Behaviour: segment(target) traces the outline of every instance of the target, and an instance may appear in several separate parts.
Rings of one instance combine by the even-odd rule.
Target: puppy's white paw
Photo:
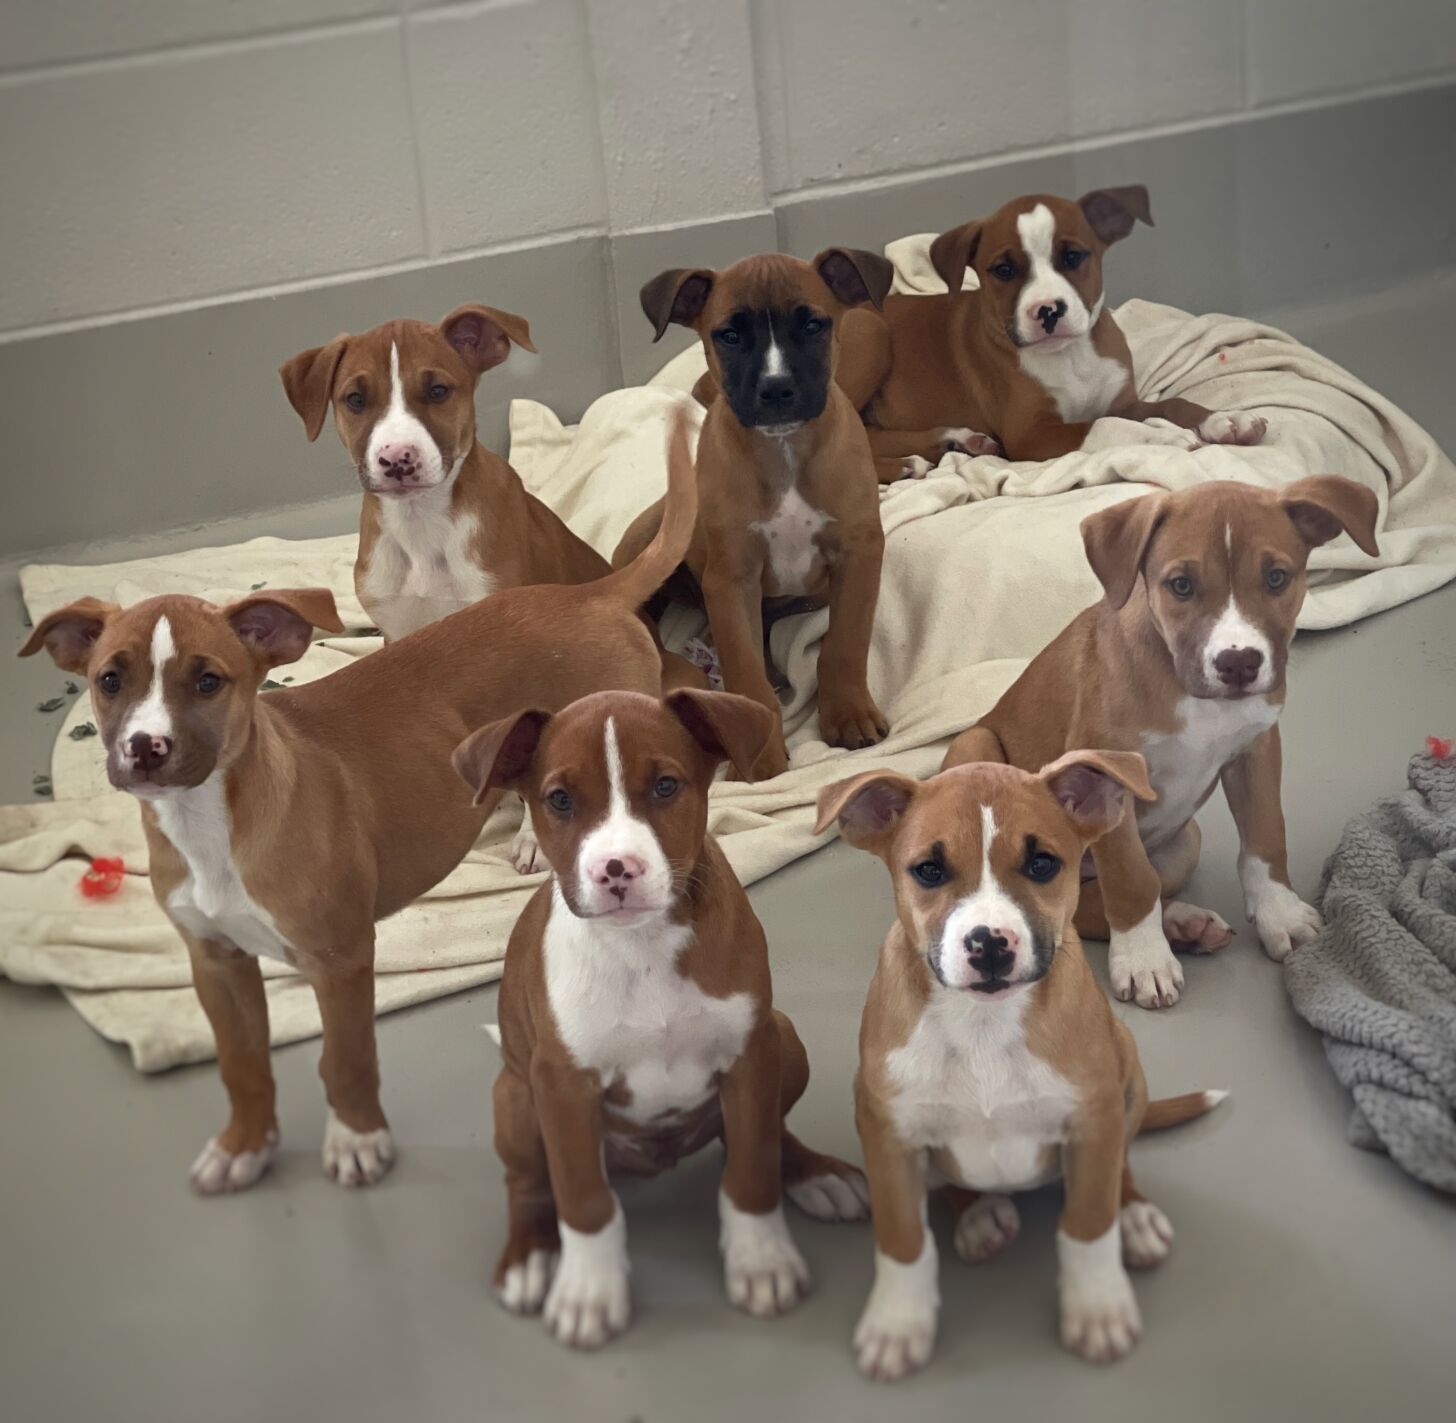
[[[1253,924],[1267,955],[1276,962],[1282,961],[1289,953],[1313,940],[1324,926],[1319,910],[1306,903],[1288,886],[1272,878],[1267,862],[1251,858],[1240,862],[1240,870],[1245,896],[1246,914]]]
[[[933,1239],[927,1230],[920,1258],[907,1265],[877,1251],[875,1281],[853,1337],[858,1369],[867,1377],[887,1381],[897,1380],[927,1364],[933,1350],[938,1316],[937,1258]]]
[[[978,432],[968,427],[944,427],[939,431],[939,436],[947,452],[962,453],[973,455],[1002,455],[1002,449],[998,441],[992,436]]]
[[[1201,423],[1197,432],[1201,440],[1209,444],[1227,444],[1244,446],[1258,444],[1263,438],[1267,430],[1267,421],[1262,417],[1239,411],[1214,412]]]
[[[1174,1236],[1174,1230],[1166,1215],[1156,1206],[1146,1201],[1131,1201],[1121,1209],[1120,1218],[1123,1262],[1128,1266],[1135,1268],[1147,1268],[1161,1263],[1169,1254]]]
[[[954,1242],[957,1253],[964,1262],[973,1264],[986,1262],[998,1255],[1018,1237],[1020,1225],[1019,1213],[1013,1199],[1004,1195],[989,1194],[981,1196],[961,1213],[955,1227]]]
[[[544,1303],[543,1317],[546,1328],[559,1342],[578,1349],[598,1348],[626,1328],[630,1318],[629,1270],[624,1217],[618,1202],[612,1220],[596,1234],[586,1234],[561,1223],[562,1253]]]
[[[504,1307],[516,1314],[534,1314],[541,1310],[561,1257],[557,1251],[533,1250],[525,1260],[509,1267],[497,1291],[498,1298]]]
[[[209,1140],[190,1168],[190,1185],[200,1195],[217,1195],[235,1193],[251,1187],[265,1174],[277,1154],[278,1134],[275,1130],[270,1132],[263,1147],[254,1151],[231,1153],[222,1148],[215,1137]]]
[[[855,1170],[847,1174],[825,1172],[785,1186],[785,1193],[795,1205],[813,1218],[829,1222],[847,1222],[868,1219],[870,1212],[868,1184],[862,1172]]]
[[[1161,906],[1156,904],[1145,919],[1130,929],[1112,932],[1109,949],[1109,971],[1114,993],[1120,1001],[1136,1001],[1139,1006],[1150,1009],[1171,1006],[1177,1002],[1184,983],[1183,971],[1172,951],[1163,929]]]
[[[387,1127],[361,1133],[348,1126],[330,1109],[322,1149],[322,1163],[325,1174],[340,1185],[349,1188],[373,1184],[382,1179],[394,1162],[395,1150],[391,1135]]]
[[[1172,944],[1196,953],[1213,953],[1225,947],[1234,939],[1234,931],[1216,912],[1179,901],[1170,901],[1163,908],[1163,926],[1165,934]]]
[[[529,875],[545,872],[549,867],[534,831],[528,811],[512,842],[511,853],[512,864],[520,875]]]
[[[1061,1338],[1067,1348],[1092,1362],[1108,1362],[1126,1354],[1141,1335],[1141,1319],[1132,1286],[1122,1262],[1119,1224],[1115,1223],[1102,1237],[1086,1243],[1058,1232],[1059,1286]]]
[[[905,458],[902,465],[901,478],[922,479],[936,467],[929,461],[920,455],[912,455]]]
[[[724,1260],[726,1292],[731,1303],[755,1316],[769,1317],[786,1312],[796,1306],[809,1290],[810,1270],[791,1238],[781,1206],[764,1215],[753,1215],[738,1210],[724,1192],[720,1192],[720,1245]]]

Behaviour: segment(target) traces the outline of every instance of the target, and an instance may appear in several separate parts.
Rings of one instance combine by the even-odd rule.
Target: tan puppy
[[[1073,923],[1082,853],[1123,819],[1130,795],[1151,796],[1142,761],[1131,754],[1073,751],[1035,775],[1004,766],[975,765],[944,772],[923,783],[890,772],[868,772],[821,792],[817,830],[837,821],[845,839],[882,857],[891,873],[899,916],[884,942],[863,1014],[854,1102],[870,1185],[877,1253],[875,1283],[853,1339],[860,1369],[872,1377],[896,1379],[929,1360],[939,1307],[936,1244],[927,1222],[927,1186],[949,1182],[957,1252],[969,1263],[990,1259],[1020,1230],[1016,1208],[1007,1193],[1065,1179],[1065,1203],[1058,1235],[1061,1336],[1068,1349],[1099,1362],[1125,1354],[1141,1333],[1140,1313],[1124,1265],[1155,1265],[1167,1255],[1173,1232],[1164,1214],[1139,1194],[1127,1163],[1128,1147],[1140,1131],[1170,1126],[1204,1113],[1226,1094],[1208,1091],[1150,1103],[1133,1036],[1117,1019],[1086,963]]]
[[[783,1218],[780,1191],[821,1220],[859,1219],[866,1213],[867,1190],[859,1170],[803,1147],[783,1123],[808,1081],[808,1061],[791,1022],[774,1008],[765,936],[731,868],[706,829],[709,784],[725,758],[746,776],[773,732],[773,715],[754,702],[728,694],[678,690],[665,701],[621,692],[592,695],[555,716],[526,710],[480,730],[458,749],[455,766],[481,797],[502,786],[524,793],[555,874],[524,910],[510,941],[499,1003],[503,1066],[494,1091],[496,1146],[506,1168],[511,1230],[494,1275],[499,1298],[514,1312],[544,1311],[549,1332],[566,1344],[594,1348],[625,1327],[630,1313],[625,1223],[610,1175],[655,1175],[715,1139],[727,1150],[720,1200],[721,1240],[729,1299],[752,1314],[771,1315],[793,1307],[808,1285],[808,1271]]]
[[[1264,437],[1265,420],[1241,412],[1215,413],[1187,400],[1140,401],[1136,396],[1131,358],[1125,338],[1104,306],[1102,259],[1108,247],[1130,234],[1136,220],[1152,225],[1146,188],[1135,186],[1090,191],[1076,202],[1048,195],[1026,196],[937,237],[930,258],[949,290],[945,295],[896,295],[885,300],[882,315],[862,310],[847,319],[841,381],[866,418],[880,476],[885,482],[933,467],[948,449],[996,453],[998,444],[1012,460],[1047,460],[1080,448],[1094,419],[1111,414],[1138,421],[1159,417],[1194,431],[1203,442],[1252,444]],[[961,290],[967,266],[978,274],[979,291]]]
[[[471,805],[450,768],[451,753],[467,732],[521,704],[561,707],[597,687],[616,686],[657,694],[660,670],[656,649],[636,610],[681,558],[695,519],[695,488],[684,427],[671,441],[669,506],[658,538],[637,564],[592,584],[505,590],[307,685],[256,696],[263,674],[304,654],[313,626],[341,630],[327,590],[267,591],[222,608],[185,596],[155,597],[125,610],[88,598],[41,619],[20,655],[46,648],[61,668],[87,676],[111,783],[141,800],[154,893],[188,947],[198,996],[213,1028],[232,1117],[191,1168],[194,1188],[208,1194],[240,1190],[259,1180],[276,1153],[278,1132],[260,957],[277,958],[306,977],[317,995],[323,1026],[322,1074],[330,1109],[323,1150],[325,1172],[346,1186],[378,1181],[395,1153],[379,1097],[373,993],[374,922],[401,909],[444,877],[471,847],[492,804]]]
[[[1273,491],[1233,482],[1210,482],[1176,493],[1154,492],[1093,514],[1081,524],[1087,556],[1106,593],[1041,652],[985,718],[953,742],[944,765],[1000,760],[1030,770],[1079,745],[1095,744],[1143,754],[1157,797],[1095,844],[1076,922],[1084,936],[1110,938],[1109,973],[1117,996],[1150,1008],[1176,1003],[1184,980],[1171,946],[1210,952],[1227,944],[1233,933],[1217,914],[1174,900],[1198,863],[1200,837],[1194,814],[1221,780],[1240,835],[1239,871],[1248,915],[1269,955],[1278,960],[1319,931],[1320,915],[1290,888],[1280,795],[1281,751],[1277,721],[1285,700],[1285,662],[1305,590],[1309,551],[1347,531],[1362,550],[1374,556],[1377,499],[1370,489],[1338,476],[1316,476]]]
[[[685,562],[705,603],[727,690],[750,697],[779,716],[779,704],[766,670],[762,634],[764,606],[788,601],[798,610],[829,605],[831,622],[820,651],[818,704],[821,734],[830,745],[858,748],[880,741],[889,729],[867,686],[867,660],[883,554],[876,479],[862,422],[834,379],[839,324],[848,306],[882,300],[892,277],[888,262],[873,254],[832,247],[809,263],[778,254],[748,258],[721,272],[685,269],[665,272],[642,288],[642,306],[659,338],[671,322],[693,327],[702,340],[718,395],[709,406],[697,451],[701,515]],[[654,505],[629,528],[613,558],[619,565],[636,554],[661,516]],[[788,769],[781,721],[757,769],[759,779]]]

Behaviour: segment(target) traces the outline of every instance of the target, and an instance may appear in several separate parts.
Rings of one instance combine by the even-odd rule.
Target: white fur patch
[[[934,1236],[927,1226],[924,1230],[922,1251],[915,1261],[904,1264],[876,1250],[874,1284],[852,1339],[859,1369],[867,1377],[894,1381],[925,1365],[933,1352],[939,1312],[938,1260]]]
[[[293,946],[284,938],[270,912],[255,901],[244,886],[231,853],[231,828],[225,788],[225,773],[218,769],[196,788],[170,790],[147,799],[156,814],[160,829],[186,864],[187,875],[167,899],[166,910],[177,923],[198,938],[221,941],[247,953],[293,963]]]
[[[781,377],[787,373],[787,365],[784,355],[773,330],[771,314],[768,318],[769,343],[762,372],[763,376],[767,378]]]
[[[273,1131],[262,1149],[254,1152],[229,1153],[222,1148],[216,1138],[210,1139],[189,1169],[192,1189],[203,1195],[230,1194],[249,1188],[263,1176],[276,1157],[278,1145],[278,1133]]]
[[[371,431],[366,447],[365,458],[371,478],[376,477],[379,453],[385,445],[409,445],[418,449],[425,486],[437,484],[446,477],[442,454],[425,426],[409,408],[405,395],[401,376],[397,343],[392,342],[390,354],[390,398],[387,407]]]
[[[1010,940],[1014,934],[1016,961],[1011,972],[1019,971],[1032,951],[1032,932],[1021,907],[1002,887],[991,869],[990,854],[997,832],[997,824],[991,807],[983,805],[980,809],[982,832],[982,863],[980,877],[974,889],[959,901],[945,920],[936,954],[941,981],[949,988],[966,990],[981,977],[972,967],[964,937],[978,926],[987,926]]]
[[[731,1304],[761,1318],[781,1314],[795,1307],[807,1292],[810,1284],[809,1268],[793,1241],[780,1204],[767,1214],[755,1215],[738,1210],[725,1191],[719,1190],[720,1246],[724,1261],[726,1291]]]
[[[598,1348],[625,1328],[630,1318],[629,1265],[624,1214],[614,1194],[614,1213],[609,1223],[596,1233],[582,1233],[560,1221],[561,1256],[544,1303],[544,1322],[549,1332],[560,1342],[582,1349]]]
[[[1135,1000],[1142,1008],[1170,1007],[1177,1002],[1184,983],[1184,973],[1170,946],[1163,927],[1162,904],[1156,900],[1147,915],[1130,929],[1112,929],[1109,946],[1109,974],[1115,996],[1122,1001]]]
[[[113,749],[119,763],[126,766],[132,759],[128,745],[134,735],[141,733],[154,740],[174,738],[172,715],[165,698],[165,670],[176,654],[175,642],[169,619],[166,614],[161,614],[154,625],[150,642],[151,679],[146,697],[135,705],[118,733]]]
[[[1123,1263],[1134,1268],[1147,1268],[1162,1262],[1170,1251],[1174,1235],[1173,1227],[1166,1216],[1158,1207],[1147,1201],[1132,1201],[1125,1205],[1120,1212]]]
[[[962,1212],[955,1225],[954,1242],[957,1253],[965,1263],[983,1263],[997,1256],[1017,1238],[1020,1227],[1019,1212],[1011,1197],[999,1194],[983,1194]]]
[[[1122,1248],[1120,1223],[1116,1220],[1104,1234],[1093,1241],[1081,1242],[1059,1231],[1057,1236],[1061,1329],[1064,1346],[1086,1358],[1100,1363],[1125,1355],[1141,1335],[1141,1321],[1136,1299],[1121,1257]]]
[[[821,555],[815,540],[831,520],[828,514],[809,505],[797,488],[790,486],[771,518],[749,525],[765,539],[769,577],[766,581],[766,592],[780,595],[804,593],[808,590],[812,573]]]
[[[527,1259],[508,1268],[497,1293],[502,1305],[515,1314],[533,1314],[541,1310],[561,1256],[557,1251],[537,1250],[531,1252]]]
[[[1130,373],[1120,362],[1098,353],[1089,336],[1052,349],[1033,346],[1018,348],[1018,359],[1023,371],[1043,387],[1053,402],[1061,419],[1068,423],[1091,421],[1106,415],[1129,382]]]
[[[1272,878],[1268,864],[1260,858],[1240,854],[1239,875],[1245,898],[1246,914],[1254,926],[1267,955],[1276,962],[1282,961],[1290,952],[1312,941],[1323,927],[1322,917],[1317,909],[1306,903],[1289,887]]]
[[[347,1125],[330,1109],[326,1125],[321,1154],[324,1173],[340,1185],[349,1188],[377,1183],[388,1171],[395,1160],[395,1150],[391,1135],[387,1127],[360,1133]]]
[[[1232,595],[1210,630],[1203,652],[1203,673],[1209,687],[1218,687],[1220,683],[1216,662],[1218,655],[1226,651],[1251,650],[1260,652],[1262,659],[1256,678],[1246,689],[1246,697],[1266,693],[1270,688],[1274,674],[1272,647],[1266,634],[1249,620],[1238,605],[1236,597]]]

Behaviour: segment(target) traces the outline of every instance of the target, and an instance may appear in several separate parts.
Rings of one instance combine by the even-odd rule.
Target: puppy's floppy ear
[[[1336,539],[1343,528],[1363,552],[1375,557],[1380,552],[1374,531],[1379,509],[1378,497],[1369,487],[1338,475],[1318,475],[1296,481],[1282,488],[1279,498],[1301,536],[1312,548]]]
[[[1079,205],[1093,231],[1104,244],[1109,245],[1128,236],[1138,220],[1151,227],[1153,223],[1147,190],[1142,184],[1092,190],[1079,199]]]
[[[977,219],[959,226],[935,238],[929,250],[932,265],[945,282],[950,292],[955,293],[961,291],[966,269],[973,264],[980,242],[984,225],[983,220]]]
[[[551,713],[538,709],[525,709],[479,728],[459,744],[452,754],[452,765],[457,774],[474,792],[472,804],[479,805],[491,791],[515,784],[529,771],[543,730],[550,719]]]
[[[308,439],[311,443],[318,437],[330,406],[335,375],[349,338],[342,333],[326,346],[305,350],[283,364],[278,370],[289,401],[304,422]]]
[[[121,610],[115,605],[88,596],[50,613],[37,624],[16,655],[30,657],[44,646],[60,669],[84,675],[88,665],[92,647],[103,631],[108,621]]]
[[[1150,782],[1144,758],[1139,753],[1112,751],[1079,750],[1069,752],[1043,768],[1039,775],[1088,841],[1098,839],[1117,825],[1127,811],[1129,795],[1144,801],[1155,801],[1157,796]]]
[[[869,771],[823,788],[818,797],[815,833],[821,833],[836,820],[842,837],[854,846],[883,855],[888,847],[898,823],[917,791],[920,783],[908,776],[890,771]]]
[[[1080,527],[1089,564],[1104,588],[1108,601],[1113,608],[1123,608],[1131,594],[1141,571],[1149,542],[1166,512],[1167,494],[1161,490],[1131,498],[1084,518]]]
[[[660,339],[669,325],[674,323],[690,327],[695,326],[712,290],[716,274],[706,269],[672,269],[661,273],[641,287],[639,297],[642,309],[654,328],[654,342]]]
[[[881,255],[856,249],[833,247],[820,252],[813,260],[812,264],[837,300],[847,308],[871,302],[876,308],[881,307],[893,281],[894,271],[892,264]]]
[[[776,715],[759,703],[741,695],[685,688],[666,696],[665,705],[709,755],[719,760],[728,760],[745,780],[751,780],[754,765],[774,734]]]
[[[291,590],[274,590],[249,596],[222,609],[223,614],[241,643],[251,652],[263,667],[270,668],[297,661],[308,648],[314,626],[333,633],[340,633],[345,629],[337,611],[332,592],[323,587]]]
[[[513,344],[533,353],[537,350],[531,340],[527,321],[522,317],[497,309],[476,304],[468,304],[455,309],[441,321],[439,329],[447,341],[477,374],[481,373],[505,361]]]

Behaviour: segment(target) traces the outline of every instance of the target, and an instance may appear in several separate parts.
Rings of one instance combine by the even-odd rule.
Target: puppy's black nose
[[[779,409],[789,404],[795,397],[795,389],[793,381],[787,377],[774,376],[761,379],[757,389],[757,399],[760,406],[770,409]]]
[[[1221,684],[1233,688],[1244,688],[1253,683],[1258,676],[1264,660],[1263,653],[1256,648],[1232,648],[1218,653],[1214,659],[1214,667]]]
[[[172,745],[170,738],[154,736],[144,732],[137,732],[128,740],[128,751],[131,757],[143,771],[148,772],[161,766],[169,756]]]
[[[986,925],[978,925],[965,935],[964,942],[972,967],[988,979],[1004,976],[1010,969],[1015,959],[1015,953],[1008,948],[1008,939]]]
[[[1068,307],[1065,299],[1059,299],[1053,304],[1048,304],[1040,306],[1036,314],[1036,319],[1042,326],[1046,334],[1053,334],[1058,321],[1066,314]]]

